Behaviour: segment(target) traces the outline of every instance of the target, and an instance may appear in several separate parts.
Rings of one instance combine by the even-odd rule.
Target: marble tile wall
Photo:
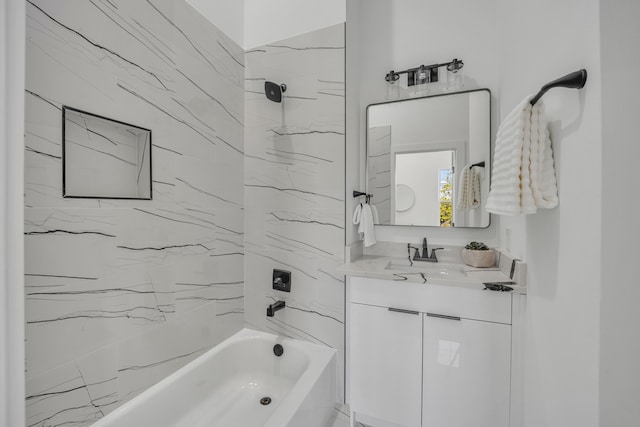
[[[334,270],[343,262],[345,239],[345,59],[344,25],[340,24],[246,51],[245,94],[245,250],[245,317],[247,326],[334,347],[339,351],[339,383],[343,384],[344,316],[344,277]],[[290,294],[273,290],[271,280],[273,268],[291,271],[292,289]],[[282,104],[268,101],[264,93],[265,80],[288,85]],[[278,299],[286,299],[286,308],[271,318],[266,317],[266,307]]]
[[[390,214],[391,210],[391,138],[392,130],[391,126],[377,126],[368,129],[368,138],[367,155],[368,169],[367,173],[368,187],[373,199],[372,203],[377,207],[379,224],[391,224],[391,218]]]
[[[27,0],[26,131],[25,139],[26,361],[28,426],[87,426],[244,326],[244,193],[243,180],[244,51],[184,2],[169,0]],[[61,106],[69,106],[153,130],[153,200],[63,199],[62,194]]]

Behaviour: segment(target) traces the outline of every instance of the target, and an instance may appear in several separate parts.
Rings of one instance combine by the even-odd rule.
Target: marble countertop
[[[515,281],[516,285],[510,285],[516,294],[526,294],[526,285],[523,272],[522,264],[512,280],[503,268],[496,267],[482,268],[474,268],[461,263],[447,262],[430,263],[426,262],[414,262],[412,266],[407,257],[392,257],[381,255],[368,255],[364,254],[338,267],[338,271],[348,276],[352,276],[387,280],[398,281],[405,281],[481,289],[485,288],[483,282],[504,282]],[[510,258],[504,261],[511,262]]]

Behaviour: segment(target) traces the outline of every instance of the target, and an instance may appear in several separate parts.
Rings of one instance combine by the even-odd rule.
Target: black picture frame
[[[76,199],[105,199],[128,200],[152,200],[153,196],[153,166],[152,155],[153,149],[152,130],[136,125],[96,114],[65,105],[62,108],[62,194],[63,198]],[[148,197],[136,197],[115,195],[91,194],[71,194],[69,190],[67,171],[69,166],[67,139],[67,121],[69,113],[73,113],[106,122],[111,125],[120,126],[124,128],[133,129],[137,130],[148,135]],[[107,138],[103,134],[99,136]]]

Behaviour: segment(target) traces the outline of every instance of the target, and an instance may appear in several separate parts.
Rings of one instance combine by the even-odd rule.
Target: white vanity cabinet
[[[352,277],[350,286],[349,357],[350,404],[355,419],[376,427],[509,427],[511,359],[511,294],[452,286]]]
[[[422,316],[418,311],[408,312],[398,309],[353,303],[350,308],[352,333],[351,338],[351,383],[356,386],[356,392],[352,394],[351,404],[364,414],[383,420],[406,426],[419,426],[421,418],[422,372]]]
[[[422,427],[509,427],[510,402],[511,325],[464,319],[452,319],[430,316],[424,313],[423,346],[423,364]]]

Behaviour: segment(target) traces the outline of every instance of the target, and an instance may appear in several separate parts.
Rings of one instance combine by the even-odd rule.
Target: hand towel
[[[553,153],[547,125],[544,115],[544,103],[537,107],[540,102],[539,100],[532,110],[532,134],[536,135],[536,140],[540,142],[536,147],[532,147],[531,156],[531,187],[534,201],[537,207],[549,209],[556,207],[558,203],[557,186],[554,167]]]
[[[464,167],[459,180],[458,193],[456,204],[457,209],[462,211],[476,208],[480,205],[481,199],[480,190],[481,168],[477,166],[471,167],[471,164]]]
[[[469,187],[469,164],[462,169],[460,175],[458,189],[458,194],[456,206],[458,210],[465,210],[469,209],[468,197],[469,197],[468,191]]]
[[[373,222],[375,224],[379,224],[379,217],[376,205],[370,204],[371,212],[372,210]]]
[[[359,225],[361,220],[362,210],[362,203],[358,203],[354,211],[352,219],[352,223],[355,225]]]
[[[366,203],[362,204],[360,222],[358,231],[360,235],[364,242],[364,246],[367,247],[374,245],[376,242],[375,238],[374,225],[372,210],[370,204]]]
[[[498,130],[492,172],[491,188],[487,199],[486,210],[491,213],[510,215],[535,213],[538,208],[553,208],[558,204],[557,191],[551,144],[548,133],[547,124],[544,114],[544,104],[540,100],[532,107],[530,101],[533,95],[529,95],[505,117]]]
[[[476,208],[480,206],[481,200],[481,179],[483,175],[484,168],[477,166],[470,168],[470,173],[471,177],[470,182],[470,204],[471,208]]]

